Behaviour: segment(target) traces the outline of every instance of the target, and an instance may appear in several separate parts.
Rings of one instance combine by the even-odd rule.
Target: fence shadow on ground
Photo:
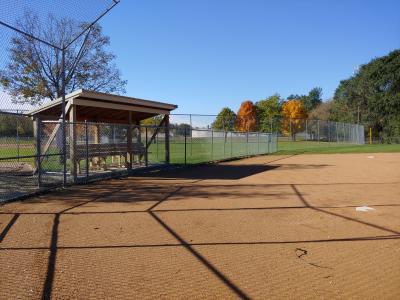
[[[278,168],[279,166],[264,165],[260,164],[242,165],[237,165],[212,164],[206,165],[196,166],[188,168],[178,168],[170,170],[164,170],[156,172],[150,172],[142,176],[147,177],[175,178],[183,179],[204,180],[210,179],[221,180],[236,180],[240,179],[260,173],[272,170]]]
[[[204,165],[188,168],[179,168],[171,170],[165,170],[154,172],[150,172],[143,175],[145,177],[174,178],[200,180],[214,179],[215,180],[238,180],[264,172],[276,169],[289,170],[294,170],[317,169],[329,167],[331,165],[317,164],[284,164],[286,165],[276,164],[265,165],[263,164],[233,165],[221,164],[214,164],[210,165]]]

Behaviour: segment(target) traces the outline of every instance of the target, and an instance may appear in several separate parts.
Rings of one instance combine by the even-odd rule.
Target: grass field
[[[271,153],[269,154],[282,155],[301,154],[305,153],[312,154],[358,153],[400,152],[400,144],[386,144],[358,145],[343,143],[336,143],[305,141],[278,141],[278,151],[275,153],[275,143],[260,143],[253,141],[248,143],[242,142],[229,142],[225,143],[220,141],[211,142],[211,139],[198,139],[192,143],[188,142],[186,146],[186,164],[197,163],[227,159],[233,157],[239,157]],[[33,145],[25,145],[18,148],[14,146],[8,147],[4,146],[0,148],[0,158],[11,157],[24,156],[32,156],[32,157],[10,160],[16,162],[25,162],[30,164],[34,164],[34,159],[35,149]],[[181,164],[185,163],[185,146],[184,141],[175,140],[171,140],[170,149],[170,163]],[[161,163],[165,162],[165,146],[163,142],[158,144],[152,144],[149,149],[148,160],[150,164]],[[44,169],[51,171],[57,171],[62,170],[59,156],[48,157],[44,161]],[[111,164],[111,157],[107,157],[107,163]],[[84,168],[85,162],[81,160],[81,167]]]
[[[319,142],[305,142],[303,141],[299,142],[283,141],[278,142],[278,151],[274,154],[278,155],[285,154],[320,154],[361,153],[375,153],[396,152],[400,152],[400,144],[373,144],[359,145],[340,143],[342,144],[335,143]]]
[[[203,139],[197,139],[187,143],[186,148],[183,140],[172,139],[170,143],[170,159],[171,163],[181,164],[185,163],[185,150],[186,152],[186,163],[198,163],[225,159],[233,157],[238,157],[269,153],[274,152],[276,148],[275,143],[262,143],[255,140],[247,142],[236,140],[225,143],[220,140],[212,140],[204,137]],[[32,156],[19,159],[13,159],[10,161],[16,161],[25,162],[30,164],[34,163],[35,148],[33,145],[18,148],[14,145],[8,147],[6,146],[0,148],[0,158],[7,158],[20,156]],[[165,143],[159,143],[153,144],[149,147],[148,159],[149,163],[161,163],[165,162]],[[59,156],[53,156],[44,158],[46,169],[55,171],[61,169]],[[51,148],[52,153],[59,153],[56,148]],[[111,163],[111,157],[107,157],[107,163]],[[84,167],[84,161],[81,161],[82,167]],[[144,157],[141,159],[144,161]]]

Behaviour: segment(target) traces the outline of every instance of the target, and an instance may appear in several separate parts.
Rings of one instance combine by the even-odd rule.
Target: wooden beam
[[[148,113],[163,114],[169,114],[169,111],[167,110],[148,108],[133,105],[129,105],[110,103],[103,102],[97,101],[87,100],[76,98],[72,100],[72,103],[77,105],[94,107],[99,108],[109,109],[120,110],[132,111]]]
[[[148,142],[146,146],[146,149],[148,149],[156,137],[160,130],[164,124],[166,119],[166,116],[164,116],[164,117],[158,126]]]
[[[53,131],[49,137],[49,138],[45,145],[41,154],[44,155],[46,154],[58,131],[61,126],[62,119],[62,115],[61,115],[58,121],[53,130]],[[71,104],[69,101],[66,105],[65,110],[66,114],[68,113],[71,106]],[[40,157],[41,161],[44,159],[44,156]],[[34,173],[36,173],[36,167],[34,170]],[[38,134],[41,135],[41,132],[36,133]]]
[[[75,98],[91,99],[95,99],[95,100],[108,102],[133,104],[148,107],[159,108],[161,109],[172,110],[177,108],[177,106],[172,104],[155,101],[129,97],[117,95],[113,95],[99,92],[89,91],[84,90],[82,94]]]

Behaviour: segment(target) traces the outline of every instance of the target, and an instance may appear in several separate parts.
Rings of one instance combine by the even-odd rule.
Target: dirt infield
[[[400,153],[387,154],[364,154],[265,156],[218,164],[171,171],[154,172],[146,176],[107,181],[0,206],[0,299],[31,298],[60,299],[231,298],[291,298],[295,299],[316,298],[400,299]],[[355,211],[361,205],[376,209],[366,212]]]

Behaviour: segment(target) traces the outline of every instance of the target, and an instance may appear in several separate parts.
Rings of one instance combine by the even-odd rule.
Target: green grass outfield
[[[197,163],[227,159],[237,157],[271,153],[277,148],[272,141],[270,143],[264,142],[259,142],[255,139],[251,140],[247,143],[244,141],[234,139],[233,141],[229,140],[225,143],[221,140],[215,140],[211,143],[211,139],[205,138],[198,138],[192,142],[194,143],[187,142],[186,147],[184,141],[175,140],[171,140],[170,147],[170,162],[180,164],[185,163],[185,148],[186,150],[186,163]],[[165,155],[165,148],[164,144],[152,144],[149,149],[149,162],[152,163],[163,162]]]
[[[197,142],[186,144],[186,163],[197,163],[227,159],[234,157],[238,157],[269,153],[275,150],[273,144],[252,142],[248,143],[242,142],[212,142],[207,139],[198,139]],[[400,152],[400,144],[387,144],[357,145],[341,143],[341,144],[336,143],[301,141],[294,142],[288,141],[279,141],[278,146],[278,151],[271,154],[275,155],[306,154],[363,153]],[[184,141],[171,140],[170,149],[170,162],[180,164],[185,163],[185,146]],[[28,147],[21,147],[19,150],[15,147],[0,147],[0,158],[11,157],[16,157],[19,151],[19,156],[34,156],[35,150],[33,146]],[[161,143],[159,144],[152,144],[149,149],[148,160],[150,164],[165,162],[165,145]],[[62,169],[59,156],[50,156],[43,160],[43,169],[58,171]],[[27,157],[18,159],[6,160],[13,162],[25,162],[33,165],[34,161],[34,157]],[[107,157],[107,161],[111,162],[111,157]],[[84,167],[84,161],[81,161],[82,167]]]
[[[259,142],[256,140],[249,140],[249,144],[242,140],[235,140],[224,143],[222,139],[216,139],[212,140],[207,138],[198,138],[191,143],[188,141],[185,148],[184,140],[175,139],[171,139],[170,146],[170,162],[173,164],[182,164],[186,163],[191,164],[227,159],[235,157],[249,156],[254,155],[272,153],[276,148],[273,143]],[[22,147],[18,148],[14,146],[5,146],[0,148],[0,158],[10,158],[2,161],[13,162],[24,162],[33,165],[35,158],[35,148],[32,144],[32,147]],[[157,144],[153,144],[149,147],[148,160],[150,164],[165,163],[165,144],[161,142]],[[49,171],[62,171],[62,167],[59,155],[45,157],[42,162],[42,168]],[[59,150],[55,148],[50,148],[50,153],[59,153]],[[85,160],[81,160],[81,167],[84,168],[85,164]],[[107,159],[107,163],[111,163],[111,155]],[[18,152],[20,156],[28,156],[17,159]],[[144,163],[144,156],[141,161]]]
[[[400,152],[400,144],[374,144],[358,145],[341,143],[315,142],[309,142],[301,141],[297,142],[285,141],[279,141],[278,146],[278,151],[274,153],[274,155],[291,154],[320,154],[355,153],[370,153],[393,152]]]

